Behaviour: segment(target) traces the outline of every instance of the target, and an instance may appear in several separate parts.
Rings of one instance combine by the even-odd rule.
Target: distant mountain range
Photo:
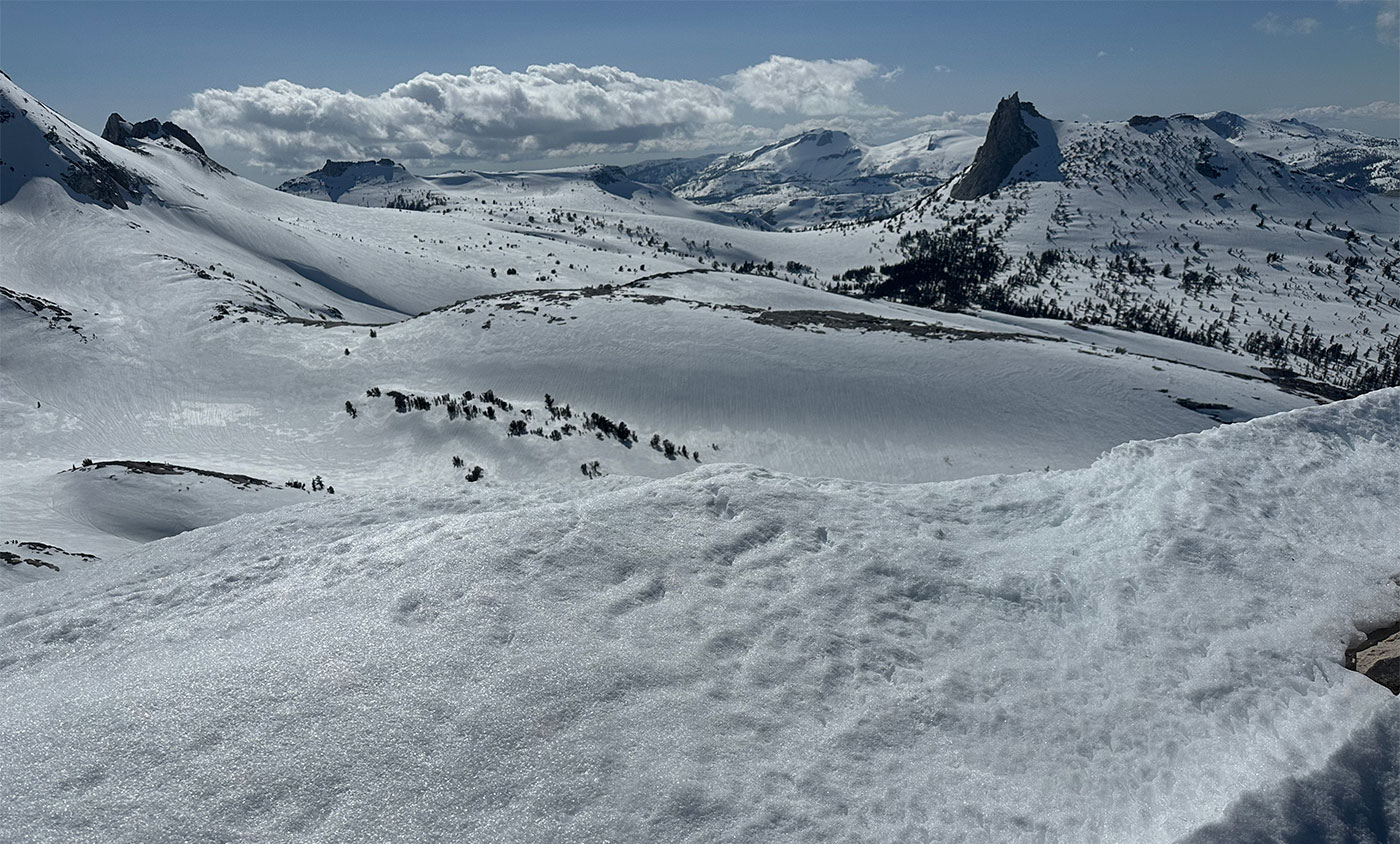
[[[839,130],[816,129],[747,151],[686,158],[655,159],[617,168],[629,180],[660,188],[696,204],[743,215],[773,228],[805,227],[834,221],[882,218],[908,207],[934,188],[949,182],[968,168],[986,138],[961,130],[941,130],[881,145],[868,145]],[[1328,129],[1295,120],[1255,120],[1222,110],[1203,117],[1181,114],[1170,118],[1136,117],[1130,121],[1142,126],[1165,118],[1181,123],[1193,119],[1235,147],[1272,158],[1292,168],[1362,191],[1395,195],[1400,192],[1400,140],[1374,137],[1347,130]],[[388,159],[353,162],[327,161],[324,168],[284,182],[278,190],[318,199],[381,206],[425,197],[433,185]]]

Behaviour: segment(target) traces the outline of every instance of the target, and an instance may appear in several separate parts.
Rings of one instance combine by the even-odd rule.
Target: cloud
[[[326,159],[358,159],[388,157],[411,163],[531,160],[641,151],[690,150],[769,139],[770,131],[736,122],[736,109],[744,108],[802,118],[856,116],[871,120],[891,120],[899,116],[891,109],[865,101],[857,85],[876,76],[890,82],[903,72],[899,67],[881,75],[876,65],[864,59],[810,60],[773,56],[722,79],[720,84],[643,76],[611,66],[582,67],[565,63],[531,66],[520,72],[488,66],[472,67],[467,74],[422,73],[381,93],[367,94],[304,86],[284,79],[230,90],[208,89],[192,95],[191,105],[170,116],[215,148],[242,152],[251,166],[275,172],[306,169]]]
[[[1388,6],[1379,12],[1375,22],[1377,38],[1382,44],[1393,46],[1400,46],[1400,6]]]
[[[774,55],[764,62],[745,68],[726,78],[732,93],[737,99],[757,110],[783,114],[818,115],[891,113],[888,108],[867,103],[856,88],[858,83],[877,74],[878,67],[865,59],[825,60],[806,60]]]
[[[1330,105],[1284,109],[1275,109],[1264,112],[1248,115],[1255,118],[1271,119],[1295,118],[1311,122],[1331,120],[1400,120],[1400,103],[1381,101],[1375,101],[1365,105],[1349,107]]]
[[[1288,20],[1282,18],[1275,13],[1270,12],[1253,24],[1254,29],[1270,35],[1308,35],[1317,30],[1320,25],[1318,20],[1308,17],[1301,17]]]
[[[610,66],[584,68],[569,64],[551,64],[508,73],[493,67],[475,67],[466,75],[424,73],[375,96],[308,87],[284,80],[229,90],[209,89],[193,95],[191,107],[174,112],[173,119],[217,145],[245,150],[254,166],[277,168],[316,163],[322,158],[362,158],[386,156],[410,160],[445,157],[507,159],[574,154],[633,147],[643,142],[686,133],[694,127],[732,119],[734,107],[725,92],[702,82],[644,77]]]

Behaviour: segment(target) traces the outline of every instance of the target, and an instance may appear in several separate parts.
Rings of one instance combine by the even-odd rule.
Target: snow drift
[[[607,478],[585,488],[498,486],[345,496],[248,517],[150,544],[83,576],[18,588],[0,620],[0,703],[12,714],[0,727],[1,826],[21,840],[479,840],[1152,842],[1242,840],[1299,837],[1298,829],[1379,841],[1400,824],[1400,701],[1341,664],[1345,645],[1393,618],[1400,601],[1400,389],[1351,400],[1172,439],[1119,446],[1089,468],[910,486],[802,479],[739,466],[707,466],[665,481]]]

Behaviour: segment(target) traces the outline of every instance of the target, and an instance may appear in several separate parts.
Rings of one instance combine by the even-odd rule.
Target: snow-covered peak
[[[284,192],[309,198],[337,202],[348,194],[383,193],[387,191],[425,190],[428,186],[411,174],[401,165],[388,158],[375,160],[353,161],[327,160],[322,168],[284,182],[276,188]]]
[[[653,175],[668,179],[676,194],[702,204],[761,215],[771,224],[783,226],[805,225],[829,220],[884,216],[905,207],[961,169],[973,155],[977,138],[957,130],[927,133],[879,146],[865,144],[844,131],[816,128],[752,150],[718,156],[697,171],[672,161],[657,169],[655,161],[632,171],[637,179]]]
[[[1375,137],[1351,130],[1326,128],[1294,118],[1275,120],[1252,119],[1221,110],[1200,119],[1214,132],[1242,149],[1276,158],[1293,167],[1369,192],[1394,194],[1400,191],[1400,139]]]
[[[9,202],[31,179],[46,178],[63,185],[74,195],[111,207],[126,208],[129,202],[139,202],[146,189],[146,182],[133,166],[135,155],[124,149],[113,146],[67,120],[30,95],[6,75],[0,73],[0,203]]]

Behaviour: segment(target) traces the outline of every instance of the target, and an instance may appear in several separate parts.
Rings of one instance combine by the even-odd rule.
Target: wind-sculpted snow
[[[803,479],[740,466],[706,466],[664,481],[606,478],[584,488],[495,485],[338,497],[241,519],[146,546],[83,577],[23,587],[0,618],[0,773],[7,785],[0,826],[17,841],[803,841],[1136,842],[1278,840],[1270,831],[1400,826],[1396,697],[1340,664],[1346,645],[1394,616],[1400,595],[1400,389],[1197,434],[1118,447],[1088,468],[909,487]],[[1344,776],[1291,800],[1319,772],[1358,770],[1372,778],[1348,800]]]

